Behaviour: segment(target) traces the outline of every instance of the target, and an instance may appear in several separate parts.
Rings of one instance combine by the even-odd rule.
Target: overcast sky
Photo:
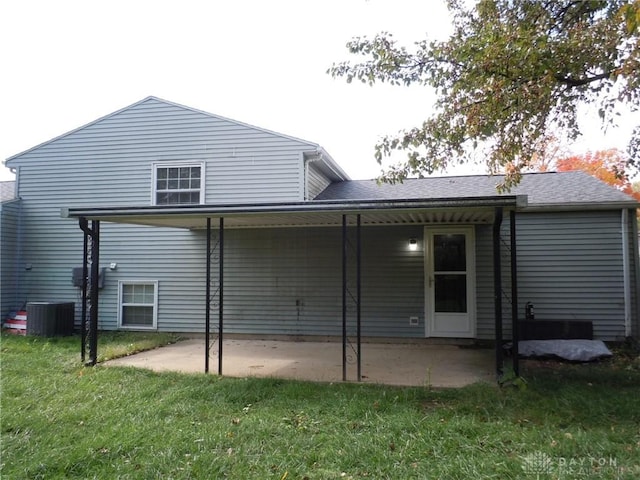
[[[386,29],[406,44],[426,37],[443,38],[451,28],[444,0],[236,0],[230,1],[94,0],[6,0],[0,3],[0,37],[2,74],[0,78],[0,156],[2,160],[151,95],[317,143],[323,146],[352,178],[374,178],[381,170],[373,158],[373,146],[380,137],[417,124],[429,115],[433,97],[426,88],[353,85],[325,74],[331,63],[350,58],[344,44],[354,36],[371,35]],[[624,125],[604,138],[590,125],[578,149],[623,147],[632,125]],[[12,178],[9,170],[0,165],[0,180]],[[480,167],[451,173],[484,173]]]

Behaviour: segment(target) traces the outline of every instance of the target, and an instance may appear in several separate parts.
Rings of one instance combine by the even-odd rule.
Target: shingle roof
[[[386,184],[378,185],[375,180],[359,180],[332,183],[313,200],[392,200],[483,197],[499,195],[495,188],[501,177],[494,176],[478,175],[479,176],[433,177],[418,179],[408,179],[400,184]],[[599,205],[617,203],[628,203],[631,207],[637,203],[633,198],[595,178],[581,171],[551,172],[524,174],[519,185],[506,195],[528,195],[528,206]]]
[[[15,181],[0,181],[0,202],[12,200],[15,198]]]

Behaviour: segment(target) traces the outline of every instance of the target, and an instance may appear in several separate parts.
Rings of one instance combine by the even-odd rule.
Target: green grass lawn
[[[1,479],[221,479],[323,479],[494,478],[499,479],[572,478],[640,478],[640,370],[629,360],[587,365],[524,362],[525,388],[501,388],[483,383],[456,390],[441,390],[350,384],[321,384],[275,379],[234,379],[202,374],[157,373],[129,368],[83,367],[79,361],[79,338],[48,339],[2,335],[1,342]],[[119,355],[153,345],[157,338],[129,333],[102,335],[99,351]],[[159,342],[173,341],[165,335]]]

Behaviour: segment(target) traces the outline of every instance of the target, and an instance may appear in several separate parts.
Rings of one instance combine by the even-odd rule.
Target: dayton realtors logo
[[[543,452],[535,452],[522,457],[522,468],[524,473],[537,479],[554,478],[560,479],[565,478],[596,478],[601,475],[605,475],[609,478],[613,474],[615,479],[640,467],[636,466],[628,468],[618,465],[617,459],[612,457],[595,457],[589,456],[568,458],[566,457],[552,457]],[[636,473],[640,474],[640,469]]]

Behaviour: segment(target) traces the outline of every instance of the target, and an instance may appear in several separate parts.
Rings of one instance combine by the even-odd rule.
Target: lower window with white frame
[[[131,281],[123,280],[119,282],[119,297],[118,324],[120,328],[143,329],[157,329],[158,280],[137,280]]]

